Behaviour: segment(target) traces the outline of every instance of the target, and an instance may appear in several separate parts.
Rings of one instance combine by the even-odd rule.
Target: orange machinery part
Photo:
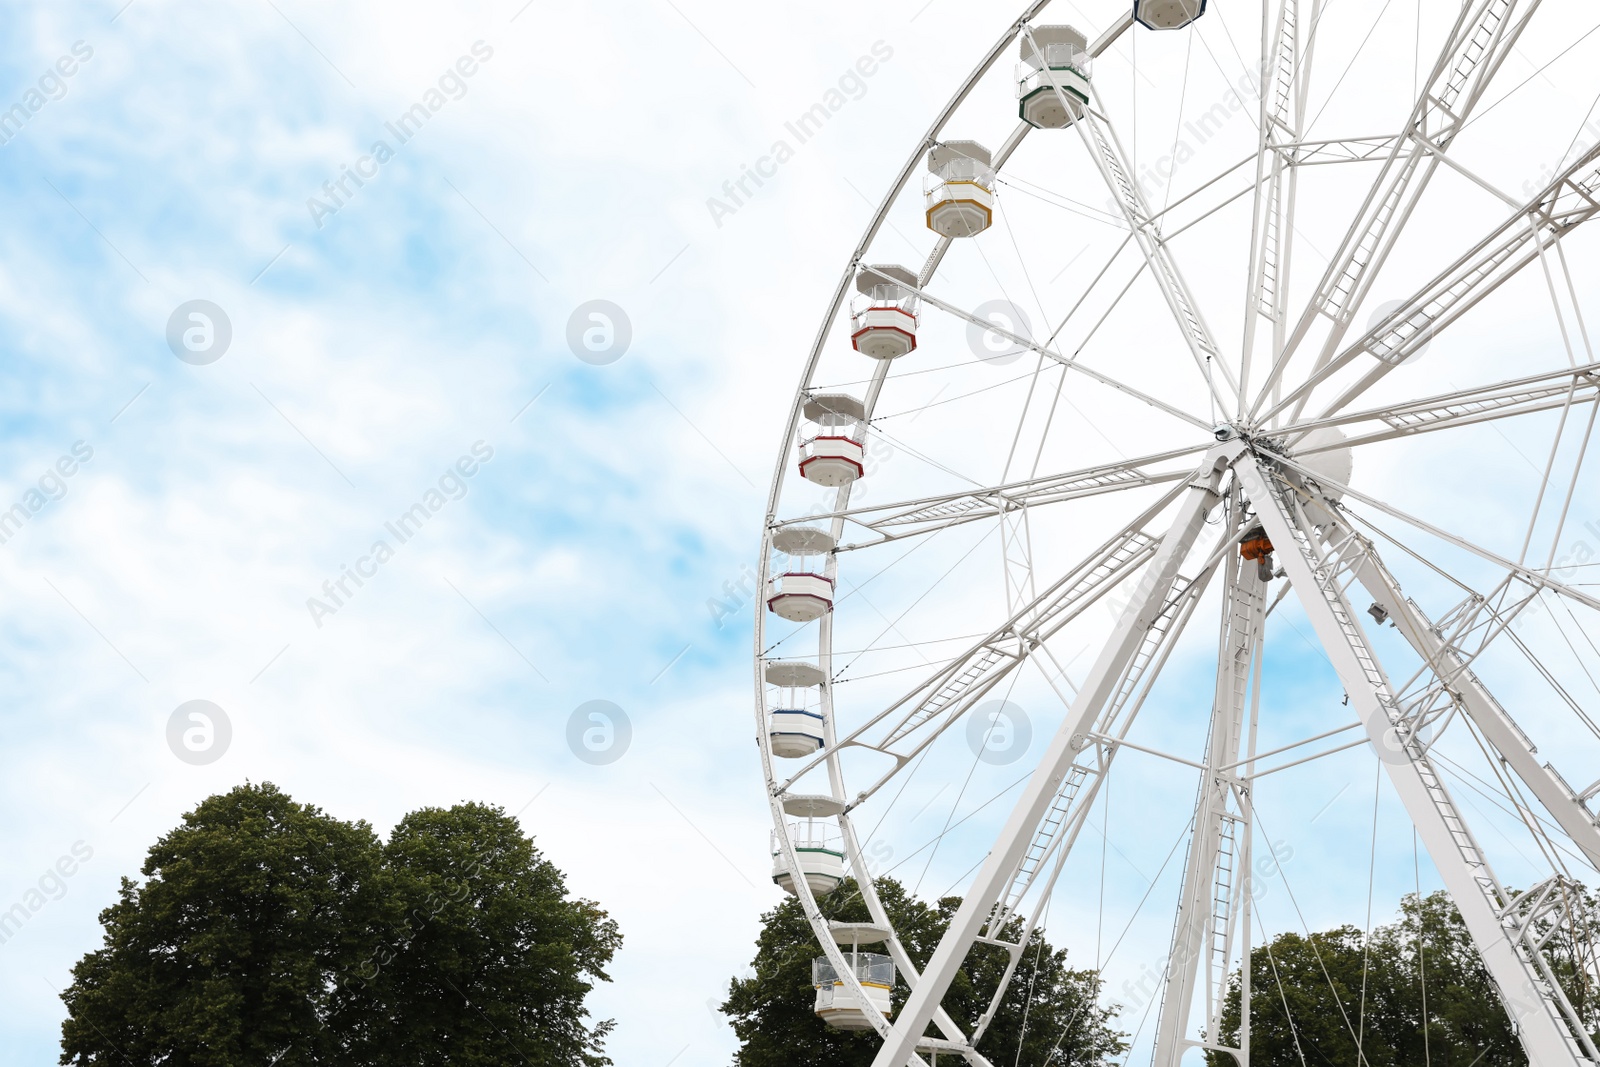
[[[1256,536],[1242,542],[1240,550],[1243,558],[1252,561],[1259,560],[1273,552],[1273,546],[1269,538],[1265,536]]]

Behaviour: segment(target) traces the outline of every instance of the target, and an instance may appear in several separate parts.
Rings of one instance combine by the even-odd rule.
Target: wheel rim
[[[1373,321],[1364,334],[1353,318],[1384,258],[1361,249],[1360,215],[1351,237],[1353,250],[1348,257],[1358,275],[1346,307],[1306,311],[1298,321],[1292,317],[1304,301],[1294,301],[1287,279],[1272,276],[1288,261],[1275,259],[1261,234],[1265,212],[1279,224],[1293,221],[1294,182],[1300,169],[1311,163],[1283,164],[1279,176],[1272,176],[1272,166],[1288,154],[1284,150],[1258,149],[1255,190],[1276,190],[1280,206],[1285,198],[1290,204],[1274,209],[1272,195],[1258,193],[1249,214],[1255,229],[1251,236],[1247,294],[1257,305],[1270,304],[1274,315],[1247,314],[1245,341],[1237,350],[1217,343],[1175,260],[1142,239],[1153,231],[1150,216],[1160,217],[1184,202],[1154,211],[1154,206],[1136,194],[1122,196],[1127,239],[1142,248],[1141,271],[1153,279],[1165,306],[1152,309],[1172,318],[1207,394],[1215,405],[1211,413],[1178,399],[1164,399],[1156,386],[1077,363],[1076,356],[1055,347],[1056,334],[1079,317],[1082,301],[1062,320],[1062,325],[1044,342],[1025,327],[1011,326],[1012,319],[996,319],[947,297],[934,281],[935,272],[948,253],[962,253],[968,240],[937,237],[924,231],[926,246],[932,249],[920,273],[918,290],[923,316],[945,315],[1001,348],[1019,348],[1022,365],[1038,363],[1032,373],[1017,376],[1027,390],[1011,451],[1015,454],[1045,369],[1058,370],[1060,379],[1114,392],[1174,421],[1185,423],[1188,442],[1173,440],[1167,449],[1151,449],[1142,461],[1108,462],[1065,472],[1064,476],[1040,475],[1037,456],[1024,477],[1008,456],[1000,478],[981,482],[981,490],[935,492],[901,502],[900,515],[893,515],[894,505],[860,504],[856,486],[848,483],[829,494],[832,500],[806,511],[785,506],[800,480],[794,448],[805,439],[803,411],[809,397],[834,383],[847,380],[859,393],[870,427],[866,432],[870,440],[884,417],[878,405],[908,369],[926,373],[935,348],[924,338],[909,353],[880,361],[850,350],[850,319],[844,307],[859,268],[886,258],[877,243],[886,238],[885,227],[914,194],[910,181],[921,165],[926,150],[944,139],[947,125],[967,102],[994,82],[1003,52],[1021,37],[1026,49],[1040,14],[1048,5],[1034,4],[1003,34],[940,113],[885,196],[837,287],[811,350],[799,392],[784,431],[770,496],[759,573],[764,583],[774,575],[772,533],[807,523],[821,524],[843,548],[828,556],[823,574],[839,590],[834,608],[852,595],[841,581],[840,557],[869,551],[848,543],[847,528],[870,528],[864,516],[884,518],[876,533],[895,523],[914,532],[896,536],[932,536],[967,525],[993,523],[1001,548],[1006,603],[1013,612],[1041,594],[1029,540],[1028,518],[1046,505],[1065,506],[1064,501],[1140,495],[1141,520],[1123,527],[1144,537],[1121,541],[1106,539],[1101,556],[1114,561],[1116,574],[1131,575],[1155,555],[1158,542],[1167,535],[1145,532],[1152,520],[1167,515],[1182,495],[1186,484],[1203,466],[1201,459],[1233,450],[1220,487],[1233,524],[1226,543],[1253,540],[1253,530],[1243,528],[1247,513],[1252,523],[1267,519],[1273,500],[1280,497],[1290,525],[1273,520],[1280,540],[1290,540],[1317,516],[1350,528],[1340,535],[1348,539],[1362,520],[1343,517],[1337,506],[1340,497],[1353,505],[1357,502],[1365,514],[1396,515],[1382,508],[1382,501],[1361,493],[1355,485],[1346,497],[1346,483],[1351,479],[1345,456],[1429,421],[1430,428],[1453,428],[1457,416],[1440,414],[1449,404],[1436,403],[1408,416],[1402,404],[1364,408],[1357,402],[1393,369],[1406,363],[1407,355],[1419,347],[1418,338],[1429,339],[1464,313],[1479,297],[1473,289],[1441,307],[1439,294],[1451,275],[1439,271],[1440,286],[1431,291],[1425,283],[1416,289],[1416,297]],[[777,838],[777,851],[792,871],[797,871],[798,854],[789,836],[783,806],[786,788],[799,790],[802,777],[811,791],[824,784],[832,797],[845,806],[857,804],[861,783],[847,780],[842,756],[851,746],[862,715],[850,708],[845,713],[845,733],[841,736],[834,692],[840,665],[835,661],[835,610],[793,627],[760,613],[756,624],[756,715],[761,753]],[[774,758],[769,734],[769,715],[777,706],[769,701],[763,666],[769,659],[803,658],[814,661],[827,680],[819,689],[818,710],[825,721],[821,754],[799,759]],[[1029,147],[1040,137],[1073,138],[1073,148],[1096,163],[1104,192],[1115,191],[1134,170],[1121,148],[1115,126],[1095,100],[1086,114],[1065,131],[1030,130],[1024,123],[1002,142],[994,157],[1004,193],[1022,191],[1029,179],[1016,175],[1011,185],[1006,166],[1025,139]],[[1473,397],[1439,390],[1437,399],[1503,413],[1507,418],[1535,412],[1561,410],[1565,419],[1587,402],[1592,410],[1592,386],[1576,384],[1580,379],[1567,372],[1528,376],[1514,383],[1496,382]],[[1455,54],[1469,54],[1475,41],[1486,42],[1490,59],[1479,61],[1480,67],[1494,63],[1494,57],[1511,47],[1530,13],[1530,5],[1494,1],[1469,5],[1454,32],[1459,37]],[[1305,23],[1319,7],[1313,1],[1269,0],[1263,6],[1263,55],[1281,57],[1285,38],[1304,33]],[[847,873],[856,873],[864,900],[874,923],[891,925],[869,877],[860,874],[873,871],[849,811],[837,818]],[[1374,162],[1352,165],[1368,167],[1360,179],[1386,195],[1393,189],[1370,176],[1381,165],[1386,171],[1408,164],[1393,146],[1387,164],[1377,152],[1383,145],[1373,138],[1353,138],[1300,150],[1315,153],[1347,153],[1353,159],[1366,152]],[[1298,111],[1295,128],[1305,135],[1306,101],[1294,83],[1300,72],[1311,69],[1304,45],[1292,45],[1291,89],[1280,89],[1261,103],[1263,111]],[[1588,219],[1586,212],[1573,207],[1574,183],[1558,179],[1547,184],[1554,211],[1546,208],[1535,215],[1554,220],[1549,232],[1564,234]],[[819,949],[844,974],[844,964],[810,889],[796,877],[798,895],[822,947]],[[1229,591],[1249,585],[1251,567],[1217,558],[1203,580],[1223,571]],[[1170,616],[1180,634],[1205,586],[1191,596],[1174,596]],[[1270,486],[1253,495],[1244,486],[1239,454],[1253,457],[1250,461]],[[857,374],[827,377],[823,357],[847,353],[855,359]],[[1542,587],[1592,610],[1594,601],[1565,583],[1551,583],[1547,573]],[[1399,203],[1411,197],[1421,200],[1432,172],[1399,182]],[[1027,498],[1027,506],[983,513],[984,495],[995,500],[1002,488],[1008,497]],[[1518,564],[1506,568],[1512,579],[1533,586],[1540,584],[1536,569]],[[1096,43],[1101,53],[1129,31],[1126,17]],[[1574,1063],[1594,1055],[1585,1037],[1574,1037],[1568,1050]],[[910,963],[900,942],[891,933],[888,952],[903,973]],[[1325,290],[1338,297],[1346,276],[1331,268],[1318,293]],[[1069,106],[1068,89],[1059,75],[1050,73],[1051,87],[1064,107]],[[1567,166],[1575,181],[1595,172],[1593,151],[1581,166]],[[815,655],[796,651],[797,634],[815,633]],[[869,1011],[867,1020],[881,1035],[891,1036],[891,1022]],[[1332,542],[1318,534],[1307,558],[1309,567]],[[1418,151],[1414,171],[1439,167],[1433,155]],[[1563,512],[1570,508],[1572,493],[1578,485],[1578,465],[1572,465],[1572,485],[1564,500],[1556,499]],[[1406,758],[1408,768],[1425,763],[1428,745]],[[905,453],[938,467],[937,461],[905,444]],[[1157,1055],[1174,1062],[1169,1034]],[[1316,343],[1324,344],[1332,360],[1314,360]],[[1093,275],[1084,299],[1102,283],[1105,271]],[[1004,224],[1006,196],[1001,195],[995,228]],[[1551,257],[1536,241],[1534,259],[1546,264]],[[1169,645],[1150,680],[1153,685],[1171,652]],[[1400,735],[1396,743],[1402,757],[1413,737]],[[1026,557],[1021,566],[1013,566],[1009,548]],[[1331,436],[1355,428],[1349,444]],[[1287,496],[1297,487],[1310,494],[1304,501]],[[1529,530],[1550,505],[1541,501]],[[1319,315],[1332,321],[1325,337],[1316,335],[1324,325]],[[979,244],[996,238],[993,232],[969,240]],[[1263,351],[1270,358],[1266,365],[1251,365]],[[1465,97],[1475,91],[1469,70]],[[1508,243],[1516,234],[1507,229],[1499,235]],[[984,1062],[980,1054],[966,1053],[970,1062]],[[1109,257],[1106,270],[1115,263],[1122,249]],[[866,787],[875,796],[879,787],[869,779]],[[1038,662],[1032,651],[1018,661]],[[1492,552],[1492,563],[1511,563]],[[972,351],[980,364],[987,361],[975,347]],[[1371,429],[1376,422],[1390,427],[1389,431]],[[1198,197],[1210,184],[1202,184],[1193,195]],[[1450,83],[1448,63],[1443,71],[1445,83]],[[966,134],[952,126],[951,138]],[[1258,672],[1253,692],[1261,692]],[[1163,233],[1164,240],[1175,240],[1176,234]],[[1405,228],[1393,227],[1396,240]],[[1486,242],[1496,239],[1492,226]],[[863,477],[870,484],[870,465]],[[1485,87],[1487,75],[1477,75]],[[1046,443],[1040,438],[1039,457]],[[1252,661],[1259,672],[1259,655]],[[1264,530],[1261,540],[1272,541]]]

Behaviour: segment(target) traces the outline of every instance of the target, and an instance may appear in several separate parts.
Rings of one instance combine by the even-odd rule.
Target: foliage
[[[814,1012],[811,961],[822,954],[797,898],[787,898],[764,916],[751,977],[733,980],[722,1011],[729,1016],[741,1044],[735,1060],[738,1067],[868,1067],[880,1044],[875,1034],[830,1029]],[[1121,1034],[1110,1027],[1114,1010],[1099,1006],[1100,980],[1096,972],[1068,968],[1066,951],[1052,948],[1037,930],[1027,945],[1019,969],[978,1048],[996,1061],[1032,1067],[1082,1067],[1106,1063],[1126,1049]],[[961,901],[947,897],[931,906],[913,897],[895,879],[883,878],[874,886],[908,954],[919,969],[926,965]],[[1006,952],[991,946],[977,946],[942,1002],[949,1015],[969,1034],[988,1006],[1006,965]],[[825,917],[841,921],[868,921],[870,916],[856,884],[849,880],[817,902]],[[892,997],[896,1012],[902,1007],[908,989],[899,981]]]
[[[1351,925],[1313,935],[1283,934],[1251,952],[1251,1061],[1254,1067],[1298,1067],[1302,1064],[1381,1067],[1430,1063],[1436,1067],[1521,1067],[1527,1063],[1508,1015],[1455,906],[1443,890],[1421,898],[1407,894],[1396,922],[1376,928],[1368,938]],[[1558,932],[1546,949],[1570,997],[1593,1031],[1598,1025],[1594,995],[1576,962],[1592,930]],[[1235,974],[1221,1025],[1223,1043],[1238,1045],[1241,977]],[[1209,1067],[1234,1067],[1233,1057],[1208,1052]]]
[[[151,849],[143,866],[144,886],[123,878],[117,903],[103,912],[104,948],[87,954],[74,969],[74,981],[64,995],[69,1015],[63,1026],[63,1064],[161,1063],[204,1065],[277,1061],[285,1067],[330,1062],[341,1054],[360,1012],[338,977],[372,951],[382,915],[381,856],[375,836],[365,823],[347,824],[294,801],[270,785],[248,786],[206,800]]]
[[[146,1063],[178,1067],[442,1064],[598,1065],[608,1022],[587,1026],[583,999],[621,942],[614,923],[591,902],[568,898],[562,876],[502,810],[474,804],[411,813],[384,846],[366,823],[340,821],[266,783],[207,798],[148,852],[141,884],[124,878],[117,903],[103,912],[104,946],[82,957],[67,992],[61,1063],[81,1066]]]
[[[592,902],[567,899],[562,874],[539,854],[514,821],[499,809],[469,803],[446,810],[430,807],[404,817],[383,851],[394,897],[404,912],[377,960],[380,972],[373,983],[378,1016],[386,1030],[384,1062],[415,1065],[600,1064],[599,1044],[612,1025],[609,1021],[586,1028],[584,999],[621,942],[616,925]]]

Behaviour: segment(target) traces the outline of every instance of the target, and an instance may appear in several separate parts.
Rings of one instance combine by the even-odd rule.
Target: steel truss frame
[[[1471,721],[1592,864],[1600,854],[1600,837],[1586,803],[1537,752],[1471,670],[1472,655],[1401,593],[1370,542],[1343,524],[1338,508],[1322,499],[1315,513],[1334,522],[1316,528],[1298,494],[1318,491],[1305,466],[1237,439],[1207,449],[1199,472],[1171,466],[1202,451],[1199,447],[919,500],[852,508],[847,485],[822,517],[838,542],[849,523],[870,535],[829,555],[827,577],[835,577],[840,553],[992,518],[1002,524],[1009,620],[844,737],[835,735],[831,615],[818,624],[826,734],[823,751],[780,782],[764,740],[761,749],[775,825],[784,826],[783,800],[809,773],[826,771],[850,863],[873,921],[888,926],[850,816],[1017,666],[1048,651],[1046,640],[1090,605],[1132,584],[1131,599],[926,969],[919,974],[894,934],[888,948],[913,992],[893,1023],[871,1008],[868,1019],[885,1041],[874,1067],[925,1063],[924,1054],[955,1053],[974,1066],[989,1063],[976,1049],[1005,991],[1005,982],[969,1037],[937,1006],[974,942],[1009,951],[1008,982],[1118,749],[1143,700],[1212,576],[1221,573],[1226,591],[1217,688],[1157,1036],[1157,1064],[1174,1065],[1188,1046],[1187,1023],[1196,995],[1215,1034],[1230,960],[1249,953],[1248,886],[1232,874],[1248,862],[1254,721],[1265,605],[1263,581],[1222,547],[1191,578],[1183,575],[1208,516],[1227,497],[1236,521],[1247,503],[1283,546],[1284,569],[1349,689],[1359,688],[1366,742],[1402,754],[1389,770],[1481,949],[1535,1063],[1600,1063],[1541,953],[1551,917],[1565,904],[1558,878],[1514,899],[1498,884],[1429,759],[1416,724],[1448,702]],[[1347,414],[1345,409],[1417,348],[1600,210],[1600,171],[1579,177],[1600,155],[1598,145],[1355,344],[1340,346],[1357,310],[1440,162],[1492,190],[1448,153],[1540,0],[1467,0],[1402,135],[1308,141],[1304,121],[1309,62],[1322,0],[1278,0],[1275,20],[1264,3],[1262,53],[1270,55],[1255,184],[1218,205],[1255,192],[1248,324],[1237,375],[1211,336],[1155,214],[1129,177],[1123,146],[1109,117],[1092,103],[1074,125],[1108,188],[1214,400],[1254,427],[1293,417],[1288,447],[1319,426],[1363,427],[1344,447],[1585,403],[1600,398],[1600,363],[1442,395],[1406,405]],[[1303,166],[1382,161],[1380,172],[1314,296],[1291,332],[1286,306],[1297,167]],[[1175,483],[1162,499],[1041,593],[1036,593],[1026,515],[1044,504]],[[1002,35],[930,127],[879,206],[844,272],[811,349],[803,381],[809,384],[850,282],[920,159],[973,88],[1048,3],[1039,0]],[[1403,630],[1436,679],[1420,698],[1401,703],[1355,619],[1341,581],[1357,581]],[[929,306],[999,334],[1039,356],[1202,429],[1210,423],[1050,348],[1006,332],[928,290],[952,242],[941,237],[920,272],[914,292]],[[847,797],[838,757],[850,747],[877,752],[894,766],[854,797]],[[802,878],[798,898],[828,957],[858,995],[862,992]],[[1329,328],[1310,375],[1283,397],[1284,373],[1313,326],[1324,318]],[[1298,417],[1314,392],[1367,355],[1377,362],[1310,421]],[[1258,323],[1266,323],[1271,366],[1246,417]],[[1535,586],[1596,603],[1549,578],[1453,539]],[[772,530],[805,519],[776,519],[783,460],[769,496],[760,574],[770,570]],[[764,621],[757,613],[757,728],[765,737]],[[863,400],[870,420],[889,370],[878,364]],[[1133,24],[1126,14],[1090,47],[1100,55]],[[995,154],[997,169],[1018,148],[1032,127],[1021,124]],[[780,457],[795,438],[806,393],[801,390],[785,427]],[[779,834],[790,870],[800,869],[792,841]],[[1173,522],[1159,538],[1148,528],[1164,514]]]
[[[1497,878],[1428,754],[1428,744],[1415,730],[1347,598],[1343,580],[1350,569],[1350,558],[1334,554],[1317,535],[1293,483],[1269,461],[1245,452],[1236,465],[1238,476],[1273,544],[1279,548],[1284,571],[1337,673],[1374,749],[1396,756],[1382,761],[1389,778],[1452,897],[1518,1031],[1531,1062],[1543,1065],[1600,1063],[1600,1055],[1558,982],[1529,926],[1507,922],[1514,900]],[[1375,555],[1369,547],[1354,553],[1380,587]],[[1427,659],[1444,667],[1444,674],[1459,683],[1465,676],[1440,657],[1440,648]],[[1486,723],[1494,720],[1486,705],[1478,706]],[[1346,538],[1340,543],[1347,552],[1359,542]]]
[[[833,321],[872,243],[924,153],[932,146],[953,114],[1016,36],[1050,1],[1035,0],[987,52],[939,114],[909,156],[880,203],[842,273],[811,346],[801,382],[812,381]],[[866,1006],[869,1023],[883,1036],[889,1034],[889,1022],[868,1000],[852,967],[848,966],[805,879],[795,878],[796,893],[821,948],[851,992]],[[836,800],[843,802],[843,778],[835,745],[832,681],[832,615],[819,621],[818,658],[826,679],[821,692],[829,786]],[[755,713],[763,771],[768,782],[775,782],[773,758],[767,743],[764,666],[765,618],[758,610],[754,629]],[[888,918],[870,878],[860,878],[857,884],[874,922],[889,929],[888,949],[903,977],[913,987],[919,983],[917,971]],[[956,1053],[973,1067],[991,1067],[943,1010],[935,1008],[924,1021],[935,1019],[945,1037],[941,1040],[914,1038],[915,1047]],[[767,515],[775,516],[788,444],[796,438],[806,396],[803,388],[793,403],[780,440],[779,466],[768,493]],[[801,869],[794,844],[788,835],[781,788],[769,790],[769,809],[780,841],[781,855],[793,873]],[[868,869],[847,813],[838,816],[846,857],[853,872]],[[1090,48],[1095,55],[1108,48],[1134,24],[1130,12],[1113,24]],[[869,419],[889,370],[886,362],[876,368],[863,403]],[[938,242],[919,276],[920,285],[932,278],[951,243],[946,237]],[[1003,163],[1031,128],[1023,123],[1004,145],[996,161]],[[773,549],[770,530],[763,539],[757,574],[767,574]],[[837,490],[834,512],[848,509],[850,486]],[[844,516],[835,514],[830,527],[836,542],[843,532]],[[919,1053],[907,1051],[900,1063],[925,1064]],[[831,556],[827,568],[829,579],[836,575],[837,556]]]
[[[1466,0],[1428,79],[1420,92],[1402,138],[1397,138],[1358,215],[1332,259],[1308,306],[1280,349],[1260,394],[1263,399],[1271,395],[1300,344],[1319,319],[1326,319],[1330,327],[1315,365],[1317,372],[1331,358],[1437,168],[1441,157],[1466,124],[1541,0],[1528,0],[1517,19],[1518,0]],[[1407,150],[1407,144],[1425,143],[1427,150]]]
[[[1172,527],[1150,559],[1142,581],[977,876],[874,1063],[884,1067],[903,1062],[973,943],[1002,944],[1017,957],[1037,918],[1037,908],[1015,941],[1000,937],[1047,866],[1046,898],[1116,749],[1100,723],[1119,723],[1145,673],[1129,666],[1159,661],[1195,583],[1179,574],[1207,517],[1224,495],[1224,473],[1280,551],[1281,565],[1349,695],[1369,745],[1382,754],[1389,777],[1462,914],[1533,1063],[1596,1064],[1600,1057],[1545,957],[1551,889],[1514,896],[1500,883],[1430,757],[1421,724],[1441,692],[1458,705],[1591,861],[1600,860],[1600,834],[1593,815],[1552,766],[1538,764],[1534,748],[1468,666],[1469,656],[1448,641],[1402,593],[1370,543],[1336,520],[1316,527],[1307,512],[1325,518],[1339,512],[1293,466],[1234,441],[1209,453],[1212,468],[1189,482]],[[1216,1033],[1230,969],[1249,949],[1247,871],[1255,705],[1251,677],[1258,669],[1265,598],[1262,578],[1229,554],[1216,698],[1157,1031],[1155,1063],[1168,1067],[1195,1045],[1247,1059],[1242,1050],[1186,1037],[1192,1000],[1201,991],[1208,1033]],[[1417,699],[1401,701],[1346,596],[1351,582],[1360,583],[1393,617],[1437,681]],[[1240,510],[1223,543],[1232,546]]]

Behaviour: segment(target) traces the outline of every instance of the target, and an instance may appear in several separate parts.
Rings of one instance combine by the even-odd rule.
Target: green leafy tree
[[[1455,906],[1441,890],[1424,897],[1407,894],[1396,922],[1375,928],[1369,938],[1350,925],[1314,935],[1281,934],[1251,953],[1251,1063],[1257,1067],[1300,1067],[1301,1063],[1356,1067],[1394,1067],[1427,1062],[1438,1067],[1524,1067],[1527,1062],[1504,1006]],[[1569,927],[1555,932],[1546,950],[1568,995],[1592,1031],[1600,1024],[1584,958],[1592,960],[1594,923],[1577,917]],[[1237,1045],[1240,1025],[1240,977],[1234,975],[1221,1027],[1224,1043]],[[1210,1067],[1235,1067],[1231,1055],[1208,1053]],[[1592,914],[1592,898],[1585,892],[1576,915]]]
[[[585,998],[621,943],[616,925],[592,902],[568,898],[561,872],[540,856],[514,820],[498,808],[466,803],[449,809],[427,808],[405,816],[383,850],[395,900],[401,905],[401,921],[363,972],[378,972],[369,980],[387,1037],[380,1063],[469,1067],[519,1063],[561,1065],[610,1063],[599,1053],[611,1021],[586,1026]]]
[[[1390,1067],[1410,1060],[1397,1061],[1387,1039],[1392,1027],[1393,992],[1367,964],[1363,931],[1351,926],[1305,936],[1285,932],[1251,953],[1251,1062],[1259,1067],[1300,1067],[1301,1063],[1357,1067]],[[1236,1046],[1239,1040],[1241,983],[1235,974],[1221,1024],[1223,1043]],[[1210,1067],[1237,1067],[1231,1055],[1207,1053]],[[1363,1035],[1365,1061],[1357,1052],[1353,1033]]]
[[[868,1067],[881,1044],[875,1034],[832,1029],[814,1013],[811,961],[822,954],[798,901],[789,897],[764,916],[751,978],[734,979],[722,1010],[730,1019],[741,1046],[734,1060],[739,1067]],[[1114,1010],[1099,1006],[1100,980],[1097,972],[1069,969],[1065,951],[1052,948],[1037,931],[1028,944],[1017,973],[979,1046],[992,1060],[1032,1067],[1082,1067],[1109,1063],[1127,1049],[1122,1035],[1111,1027]],[[959,898],[946,898],[931,906],[911,896],[897,880],[885,878],[875,883],[880,898],[914,964],[925,966],[959,905]],[[945,1010],[969,1033],[988,1006],[1007,962],[1003,949],[978,946],[942,1001]],[[818,901],[824,915],[833,920],[863,922],[871,918],[854,882],[848,881]],[[898,982],[891,1001],[898,1013],[909,990]]]
[[[62,1065],[160,1064],[164,1067],[478,1065],[524,1062],[542,1067],[599,1067],[609,1022],[590,1024],[583,1001],[621,942],[616,926],[594,903],[568,897],[563,878],[501,809],[472,803],[408,814],[384,845],[364,822],[347,823],[295,802],[270,784],[246,785],[203,802],[152,848],[142,869],[143,885],[124,878],[117,903],[102,913],[105,946],[83,957],[65,994]]]
[[[1432,1062],[1444,1067],[1467,1067],[1475,1062],[1481,1067],[1510,1067],[1527,1063],[1495,986],[1455,906],[1446,893],[1440,891],[1421,898],[1412,893],[1403,898],[1399,921],[1373,930],[1370,954],[1380,961],[1379,982],[1388,1004],[1386,1044],[1393,1049],[1397,1063]]]
[[[276,1062],[283,1067],[336,1062],[366,1031],[358,996],[337,979],[371,953],[385,917],[386,896],[379,843],[367,823],[344,823],[263,783],[206,799],[150,850],[142,869],[144,884],[123,878],[117,903],[101,913],[105,945],[77,963],[67,992],[61,1063],[87,1065],[138,1063],[194,1067]]]

